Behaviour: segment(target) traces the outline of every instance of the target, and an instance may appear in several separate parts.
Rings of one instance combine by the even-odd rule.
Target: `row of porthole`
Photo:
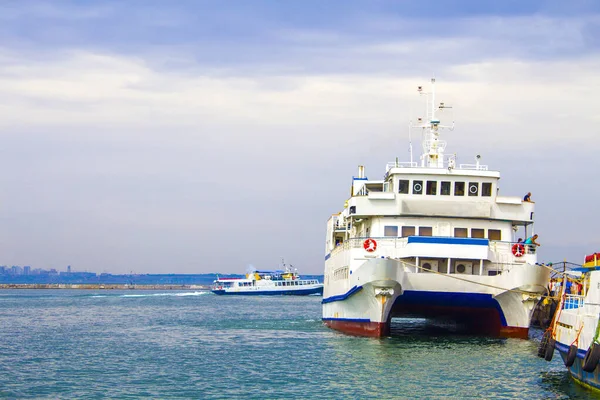
[[[431,195],[438,195],[438,181],[427,181],[427,187],[424,194]],[[412,180],[412,194],[422,195],[424,189],[423,181],[419,180]],[[403,194],[408,194],[410,180],[398,180],[398,193]],[[468,192],[469,196],[479,196],[479,182],[470,182],[468,185]],[[451,181],[441,181],[440,195],[451,195]],[[481,182],[482,196],[487,197],[491,197],[492,183],[488,182]],[[454,196],[464,196],[464,186],[465,182],[454,182]]]

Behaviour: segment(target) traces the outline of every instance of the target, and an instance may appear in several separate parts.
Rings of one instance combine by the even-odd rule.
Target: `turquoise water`
[[[408,328],[394,329],[394,337],[380,340],[345,336],[325,328],[320,321],[321,297],[229,297],[200,292],[95,291],[73,290],[0,290],[0,398],[325,398],[422,398],[553,399],[590,398],[593,394],[570,380],[557,353],[550,364],[536,356],[540,332],[534,331],[531,340],[481,338],[455,335],[427,328],[420,321],[413,321]]]

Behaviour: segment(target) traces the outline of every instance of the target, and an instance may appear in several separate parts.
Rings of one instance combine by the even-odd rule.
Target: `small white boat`
[[[246,278],[219,278],[214,281],[211,291],[218,295],[311,295],[315,294],[322,295],[323,291],[323,284],[315,279],[302,279],[298,274],[296,270],[284,265],[284,270],[262,271],[254,271],[246,274]]]
[[[572,378],[578,383],[590,389],[600,392],[600,370],[598,366],[600,359],[600,254],[596,253],[586,257],[582,268],[574,270],[582,274],[579,278],[575,279],[566,275],[562,285],[561,298],[551,325],[545,333],[539,348],[538,355],[544,357],[547,361],[551,361],[555,348],[559,353]],[[581,294],[572,288],[582,288]]]

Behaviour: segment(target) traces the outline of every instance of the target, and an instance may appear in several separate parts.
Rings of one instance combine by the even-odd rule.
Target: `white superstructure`
[[[391,318],[395,316],[417,316],[449,319],[468,325],[474,331],[493,335],[527,337],[531,313],[540,295],[545,292],[549,276],[548,268],[537,265],[536,246],[516,243],[515,232],[520,231],[525,239],[533,234],[534,203],[515,197],[500,196],[498,188],[499,172],[491,171],[476,156],[474,164],[458,164],[456,155],[445,155],[446,142],[440,139],[441,130],[454,128],[442,124],[437,114],[450,108],[443,103],[435,104],[434,80],[432,78],[432,92],[423,94],[428,97],[426,118],[419,118],[415,127],[422,131],[423,152],[418,162],[411,161],[388,163],[382,180],[368,180],[361,165],[352,185],[350,196],[341,212],[332,216],[327,223],[323,310],[323,320],[330,327],[351,333],[373,336],[388,334]]]

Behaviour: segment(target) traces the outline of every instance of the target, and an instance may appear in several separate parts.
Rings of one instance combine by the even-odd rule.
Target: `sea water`
[[[593,394],[571,381],[557,353],[550,364],[536,355],[541,332],[532,330],[530,340],[485,338],[459,335],[439,329],[432,329],[419,320],[403,320],[401,326],[396,325],[390,338],[376,339],[347,336],[324,327],[321,322],[321,296],[300,297],[218,296],[206,292],[180,291],[0,290],[0,398],[195,398],[312,398],[335,399],[359,398],[414,399],[470,398],[475,399],[546,399],[589,398]]]

